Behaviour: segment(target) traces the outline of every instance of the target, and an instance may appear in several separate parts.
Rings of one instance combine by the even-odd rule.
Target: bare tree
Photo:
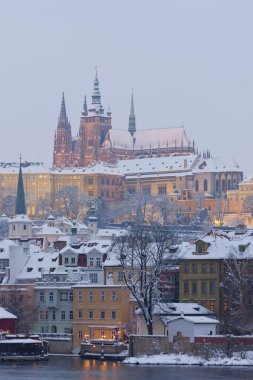
[[[66,216],[68,218],[76,219],[77,217],[82,216],[86,214],[88,209],[91,205],[92,197],[88,196],[81,192],[78,187],[63,187],[59,192],[53,195],[53,207],[54,213],[62,216]]]
[[[15,214],[15,210],[16,196],[11,194],[4,197],[2,203],[2,213],[4,213],[8,216],[11,217]]]
[[[170,243],[170,233],[164,228],[155,225],[152,229],[147,229],[142,225],[134,224],[119,241],[115,246],[117,256],[123,269],[125,282],[135,300],[136,300],[141,311],[146,324],[149,335],[153,335],[153,318],[154,306],[158,304],[160,300],[160,287],[161,275],[171,267],[173,259],[169,254],[166,254],[166,249]]]
[[[32,324],[35,320],[36,316],[36,311],[33,306],[31,294],[25,289],[23,290],[16,287],[10,288],[6,288],[6,290],[4,293],[1,289],[2,298],[1,296],[1,303],[0,301],[1,306],[5,308],[17,317],[17,332],[22,333],[29,334]]]
[[[224,261],[224,279],[221,285],[224,295],[224,327],[226,333],[248,334],[253,332],[253,259],[243,255],[243,253],[238,253],[243,256],[238,258],[238,254],[233,250],[230,255],[229,258]]]

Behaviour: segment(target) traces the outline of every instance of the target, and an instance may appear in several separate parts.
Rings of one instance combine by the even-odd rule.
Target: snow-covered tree
[[[134,224],[120,239],[115,246],[118,258],[123,269],[125,282],[135,300],[136,300],[145,321],[149,335],[153,335],[153,316],[154,308],[160,301],[160,288],[161,274],[167,270],[175,263],[174,258],[168,252],[168,247],[172,238],[170,232],[166,229],[157,225],[153,226],[152,228],[148,229],[142,225]]]
[[[221,285],[224,296],[224,329],[226,333],[246,334],[253,332],[253,259],[242,252],[238,252],[234,246],[229,256],[224,262],[224,279]]]

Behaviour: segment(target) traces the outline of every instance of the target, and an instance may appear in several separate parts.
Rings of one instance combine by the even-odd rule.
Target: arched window
[[[222,191],[226,191],[226,180],[224,179],[222,179]]]
[[[199,190],[199,183],[197,179],[195,182],[195,191],[198,192]]]
[[[228,184],[227,187],[229,191],[231,188],[231,181],[232,180],[228,179]]]
[[[219,179],[216,179],[216,193],[219,193]]]
[[[207,179],[204,179],[204,191],[208,191],[208,183]]]

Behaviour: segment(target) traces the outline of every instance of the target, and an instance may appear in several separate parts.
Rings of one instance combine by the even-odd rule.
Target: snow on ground
[[[253,366],[253,352],[248,352],[245,354],[245,358],[241,358],[240,354],[237,353],[232,356],[232,358],[224,357],[214,357],[207,360],[201,357],[194,356],[190,356],[185,354],[164,354],[148,356],[130,357],[124,360],[124,364],[159,365],[189,365],[212,366]]]

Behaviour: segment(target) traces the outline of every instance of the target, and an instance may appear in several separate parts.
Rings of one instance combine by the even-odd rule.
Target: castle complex
[[[94,88],[90,107],[87,106],[86,95],[84,102],[83,109],[81,114],[79,131],[77,137],[72,137],[71,126],[67,116],[64,94],[62,98],[61,109],[54,141],[53,167],[85,167],[100,161],[107,162],[114,162],[124,159],[130,159],[138,157],[150,157],[160,155],[167,156],[173,154],[187,154],[194,153],[194,142],[191,144],[182,126],[170,128],[145,130],[137,130],[135,117],[133,96],[132,94],[128,127],[128,131],[124,130],[112,129],[112,121],[110,109],[106,114],[102,105],[97,72],[96,73],[94,83]]]

